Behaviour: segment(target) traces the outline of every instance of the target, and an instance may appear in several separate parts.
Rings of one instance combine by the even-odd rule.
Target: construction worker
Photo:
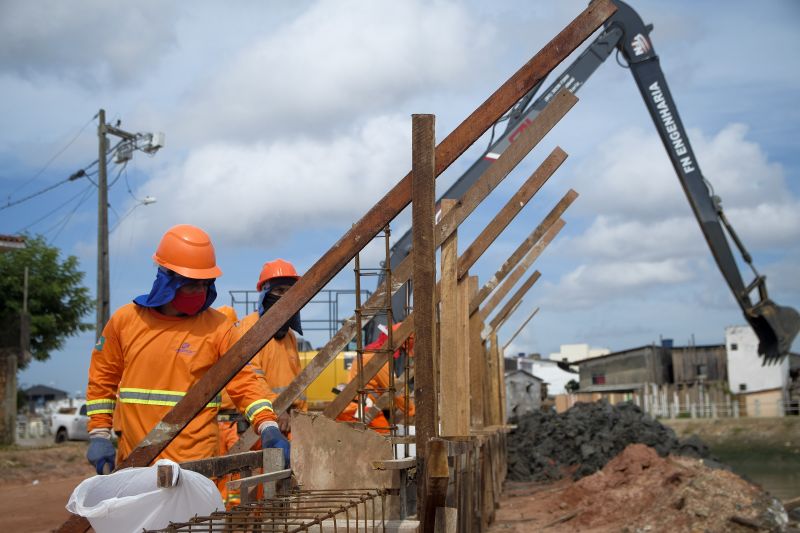
[[[246,430],[246,425],[244,416],[236,410],[236,407],[227,391],[224,388],[221,394],[221,404],[219,409],[217,418],[219,429],[219,445],[220,443],[219,455],[226,455],[232,446],[237,442],[240,433]],[[236,312],[232,307],[225,305],[217,308],[218,311],[223,314],[235,325],[239,322]],[[258,375],[260,371],[254,367],[252,371]]]
[[[375,391],[367,394],[364,412],[365,420],[369,427],[381,433],[389,433],[389,422],[377,404],[378,398],[389,388],[390,380],[389,366],[388,361],[373,378],[365,385],[365,389]],[[381,332],[378,339],[364,347],[362,359],[363,366],[367,364],[388,339],[385,326],[379,326]],[[394,407],[407,414],[409,419],[413,419],[415,412],[415,406],[412,399],[407,407],[402,391],[397,391],[395,396]],[[358,405],[356,399],[347,406],[337,418],[337,420],[350,422],[358,421]],[[410,337],[402,346],[409,356],[413,356],[413,338]],[[349,377],[351,382],[357,378],[358,366],[354,360],[350,368]],[[395,359],[399,358],[401,350],[397,350],[393,355]],[[398,329],[402,323],[394,323],[393,331]],[[384,353],[379,355],[385,357]]]
[[[233,344],[235,327],[227,317],[210,307],[216,296],[214,280],[222,274],[217,264],[213,245],[205,231],[190,225],[176,225],[164,234],[153,257],[158,266],[156,277],[150,293],[138,297],[115,312],[105,327],[92,353],[86,398],[90,438],[87,458],[101,475],[106,466],[113,470],[115,463],[124,460],[185,394]],[[256,376],[252,366],[246,366],[229,383],[227,390],[238,409],[245,413],[252,426],[260,435],[263,448],[281,448],[288,461],[289,444],[280,432],[265,383]],[[216,456],[219,450],[218,427],[215,420],[220,402],[219,398],[210,402],[158,456],[180,462]],[[118,422],[122,432],[116,453],[110,439],[117,394],[119,398]]]
[[[273,400],[290,385],[301,370],[295,332],[302,335],[301,315],[297,313],[287,323],[282,326],[274,336],[253,359],[256,369],[261,371],[273,396],[269,399]],[[283,295],[300,277],[292,264],[282,259],[265,262],[260,273],[256,288],[259,292],[258,303],[258,310],[242,319],[241,326],[238,330],[239,335],[246,333]],[[303,397],[299,397],[287,411],[278,417],[279,428],[287,435],[290,430],[290,410],[306,411],[308,405]]]

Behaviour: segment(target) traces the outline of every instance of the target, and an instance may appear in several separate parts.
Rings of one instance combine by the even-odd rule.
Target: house
[[[581,393],[603,393],[608,392],[631,393],[642,389],[647,382],[658,385],[672,382],[672,354],[669,348],[653,344],[612,353],[576,362],[579,369]]]
[[[605,348],[594,348],[587,344],[565,344],[560,346],[560,352],[550,354],[549,359],[555,361],[571,363],[581,360],[602,356],[610,353],[610,350]]]
[[[542,403],[542,390],[543,380],[523,370],[517,369],[505,373],[506,403],[506,412],[508,417],[521,416],[528,413],[540,410]]]
[[[505,368],[506,372],[517,369],[523,370],[543,380],[547,390],[547,394],[552,396],[566,393],[566,384],[571,381],[578,381],[578,373],[565,363],[554,360],[546,359],[542,359],[539,354],[532,354],[525,356],[521,353],[519,357],[509,358],[505,358]]]
[[[66,399],[68,395],[67,392],[43,385],[35,385],[23,391],[30,411],[33,412],[36,406],[43,406],[47,403],[60,400]]]
[[[776,364],[764,366],[758,352],[759,339],[749,326],[732,326],[725,329],[727,360],[727,368],[730,390],[739,397],[739,411],[748,416],[783,416],[785,403],[788,399],[791,357],[786,357]]]

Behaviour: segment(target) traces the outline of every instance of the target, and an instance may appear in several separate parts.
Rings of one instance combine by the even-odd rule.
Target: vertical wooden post
[[[484,427],[483,405],[484,401],[485,358],[483,344],[481,337],[482,323],[479,314],[473,314],[468,320],[469,354],[470,388],[470,419],[472,428],[479,429]],[[479,283],[477,276],[469,276],[467,280],[467,293],[470,300],[477,294]]]
[[[440,395],[439,412],[442,436],[469,436],[468,401],[468,359],[465,355],[463,317],[460,311],[462,286],[458,281],[458,258],[457,231],[454,231],[441,245],[440,309],[439,332],[439,391]],[[456,201],[447,199],[441,202],[442,217],[455,206]]]
[[[412,238],[414,254],[413,275],[413,303],[415,318],[415,362],[416,446],[418,461],[418,496],[417,507],[423,533],[430,533],[425,527],[426,494],[425,485],[425,462],[429,441],[436,436],[437,422],[435,415],[436,391],[433,370],[434,339],[433,330],[435,306],[435,270],[436,266],[434,232],[435,218],[435,116],[414,114],[412,118]]]
[[[505,425],[506,421],[505,390],[505,384],[504,377],[505,373],[504,366],[504,359],[497,336],[496,330],[493,330],[490,336],[491,352],[490,356],[495,362],[496,373],[494,377],[496,384],[496,392],[493,401],[497,407],[495,424],[499,425]]]

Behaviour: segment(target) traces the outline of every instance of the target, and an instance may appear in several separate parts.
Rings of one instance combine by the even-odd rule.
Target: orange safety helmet
[[[193,279],[208,279],[220,277],[222,273],[221,269],[216,265],[215,251],[208,234],[196,226],[185,224],[181,224],[172,227],[164,234],[153,257],[156,263],[182,276]]]
[[[291,278],[296,280],[301,279],[294,266],[289,262],[282,259],[276,259],[276,260],[266,262],[263,266],[256,287],[257,291],[261,291],[264,284],[268,281],[275,278]]]
[[[238,322],[238,317],[236,311],[230,306],[224,305],[217,308],[217,310],[223,314],[233,322]]]

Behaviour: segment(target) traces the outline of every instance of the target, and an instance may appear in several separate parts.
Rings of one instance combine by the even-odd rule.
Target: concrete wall
[[[774,389],[776,390],[762,391],[739,396],[744,396],[746,405],[746,415],[749,417],[778,417],[784,415],[783,409],[784,393],[783,389]]]
[[[522,371],[513,371],[506,374],[505,378],[506,396],[506,411],[508,417],[517,416],[521,416],[527,413],[538,411],[541,407],[541,380],[535,378]]]
[[[762,360],[758,353],[758,338],[749,326],[734,326],[726,328],[727,373],[731,392],[739,394],[775,389],[786,389],[789,378],[789,357],[785,358],[778,364],[767,366],[762,366]]]
[[[637,384],[647,382],[660,384],[665,382],[665,371],[662,359],[662,349],[649,346],[638,349],[622,352],[594,360],[588,360],[580,365],[580,384],[581,390],[593,386],[593,376],[605,376],[605,385]]]

